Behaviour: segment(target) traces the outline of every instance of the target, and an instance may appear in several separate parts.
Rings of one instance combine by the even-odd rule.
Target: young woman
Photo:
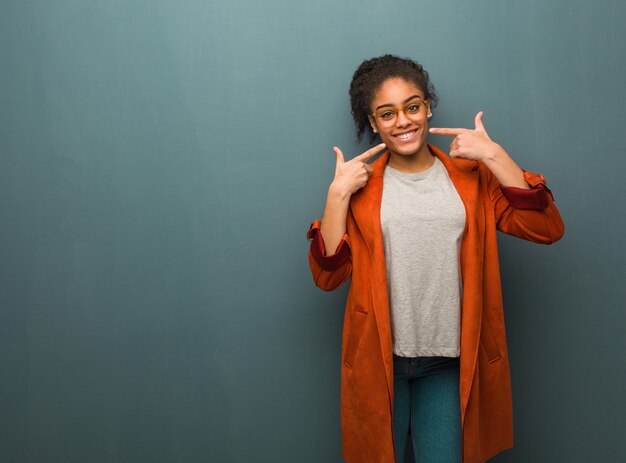
[[[350,89],[352,112],[359,139],[368,131],[373,142],[377,135],[384,142],[348,161],[337,147],[335,176],[329,188],[323,218],[312,223],[307,237],[312,241],[308,259],[316,286],[331,291],[351,277],[343,328],[341,387],[343,458],[349,463],[402,463],[409,429],[418,462],[481,463],[513,444],[511,394],[496,239],[496,230],[534,242],[551,244],[563,235],[564,226],[543,176],[522,170],[500,145],[490,139],[478,112],[474,129],[428,128],[437,98],[427,72],[413,60],[388,55],[364,61],[354,74]],[[426,142],[429,132],[452,137],[449,156]],[[370,164],[366,161],[385,148],[385,152]]]

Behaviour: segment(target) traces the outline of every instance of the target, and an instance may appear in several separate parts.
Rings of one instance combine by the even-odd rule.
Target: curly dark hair
[[[360,142],[368,130],[370,142],[376,140],[376,134],[372,131],[368,118],[371,111],[370,106],[378,89],[387,79],[396,77],[401,78],[418,86],[423,92],[426,99],[430,100],[431,109],[437,106],[438,100],[433,84],[430,82],[428,73],[424,70],[422,65],[410,59],[389,54],[364,61],[354,73],[350,86],[349,92],[353,119],[356,127],[357,138]]]

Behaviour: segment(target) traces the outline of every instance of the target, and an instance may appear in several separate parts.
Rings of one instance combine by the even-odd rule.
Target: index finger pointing
[[[463,128],[430,128],[429,131],[432,135],[433,134],[448,136],[456,136],[460,135],[460,134],[468,131],[467,129]]]
[[[368,160],[383,149],[387,147],[385,143],[382,143],[378,145],[353,158],[353,160],[359,161],[363,161],[364,162]]]

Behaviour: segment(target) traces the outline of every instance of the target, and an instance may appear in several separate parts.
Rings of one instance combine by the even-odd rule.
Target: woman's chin
[[[387,145],[391,152],[398,155],[405,156],[415,156],[423,150],[426,145],[426,143],[416,142],[408,144],[400,143],[393,143],[391,146]]]

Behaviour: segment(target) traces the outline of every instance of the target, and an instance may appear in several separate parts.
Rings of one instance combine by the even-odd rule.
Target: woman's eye
[[[419,111],[420,105],[418,104],[412,104],[406,108],[409,113],[415,113]]]
[[[388,120],[394,117],[395,113],[391,111],[386,111],[382,113],[380,115],[381,119]]]

